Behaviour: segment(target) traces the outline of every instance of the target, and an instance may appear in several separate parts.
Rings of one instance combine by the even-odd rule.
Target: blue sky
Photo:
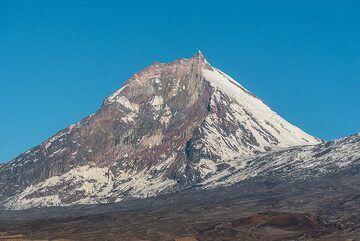
[[[359,132],[360,114],[359,100],[360,80],[360,28],[359,1],[216,1],[127,1],[32,1],[3,1],[0,10],[0,162],[7,161],[71,124],[96,111],[105,97],[117,89],[133,74],[155,61],[166,62],[181,57],[190,57],[200,48],[211,64],[221,69],[236,79],[244,86],[262,99],[273,109],[289,121],[315,136],[329,140]]]

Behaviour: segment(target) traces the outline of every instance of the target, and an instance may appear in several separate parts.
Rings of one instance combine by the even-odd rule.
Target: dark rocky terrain
[[[77,206],[65,208],[56,208],[30,209],[22,211],[3,211],[0,215],[0,231],[3,236],[3,240],[24,240],[28,239],[51,240],[174,240],[186,236],[190,240],[322,240],[359,240],[360,234],[360,195],[359,174],[344,173],[308,182],[298,182],[291,184],[268,185],[264,187],[264,180],[257,180],[225,188],[219,188],[205,191],[192,189],[185,192],[181,192],[140,200],[126,201],[116,204]]]

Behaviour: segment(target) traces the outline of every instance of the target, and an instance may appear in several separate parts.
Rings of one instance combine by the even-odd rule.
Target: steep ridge
[[[124,86],[106,99],[101,107],[96,113],[69,127],[37,146],[22,154],[10,162],[0,167],[0,203],[6,207],[19,209],[36,206],[68,205],[119,201],[130,198],[142,198],[189,187],[202,182],[229,167],[228,162],[246,158],[253,155],[294,146],[319,144],[320,141],[290,124],[274,112],[260,100],[228,76],[210,65],[199,51],[191,59],[180,59],[168,64],[156,63],[131,77]]]

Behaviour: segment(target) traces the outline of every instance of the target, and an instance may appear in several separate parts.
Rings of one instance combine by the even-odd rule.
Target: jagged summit
[[[202,58],[205,58],[201,50],[198,50],[194,56]]]
[[[202,61],[206,61],[206,59],[201,50],[199,50],[193,55],[193,59],[194,58],[198,59]]]
[[[210,179],[217,175],[225,167],[230,168],[230,161],[293,146],[318,144],[319,140],[287,122],[229,76],[210,65],[200,51],[188,60],[182,59],[166,64],[154,64],[134,75],[118,90],[106,99],[100,109],[94,114],[64,130],[6,164],[0,167],[0,203],[9,208],[21,208],[35,206],[67,205],[78,203],[111,202],[131,198],[142,198],[189,187]]]

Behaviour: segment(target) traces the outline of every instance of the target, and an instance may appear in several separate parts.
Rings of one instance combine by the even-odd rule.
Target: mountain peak
[[[180,59],[170,63],[151,65],[130,78],[123,87],[110,96],[96,113],[69,127],[6,164],[0,167],[0,205],[9,208],[22,208],[40,206],[53,206],[118,201],[128,198],[143,198],[186,188],[200,183],[218,174],[222,166],[231,166],[233,160],[292,146],[318,144],[318,140],[300,130],[283,119],[229,76],[208,64],[202,52],[198,51],[191,59]]]
[[[204,55],[203,54],[201,50],[198,50],[193,56],[193,57],[191,58],[196,59],[207,62]]]
[[[204,57],[204,56],[201,50],[198,50],[195,54],[194,56],[199,57],[205,58]]]

